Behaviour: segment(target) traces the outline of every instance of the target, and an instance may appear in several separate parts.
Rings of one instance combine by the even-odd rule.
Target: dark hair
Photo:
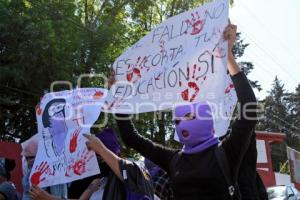
[[[11,177],[10,172],[13,171],[16,165],[15,160],[11,159],[5,158],[5,164],[4,168],[5,166],[6,176],[7,180],[10,180]]]
[[[50,127],[50,118],[48,110],[52,104],[57,103],[66,103],[66,100],[64,99],[54,99],[50,101],[46,104],[42,117],[42,121],[43,125],[45,128]],[[63,114],[65,117],[65,111],[63,108]]]

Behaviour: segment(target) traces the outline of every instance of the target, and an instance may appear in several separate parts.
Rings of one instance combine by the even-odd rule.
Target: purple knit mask
[[[214,125],[211,111],[210,106],[206,103],[195,103],[195,104],[179,106],[175,108],[175,113],[176,131],[180,142],[184,144],[183,152],[188,154],[200,152],[218,143],[218,138],[214,134]]]
[[[112,128],[106,128],[101,132],[95,135],[103,142],[103,143],[107,148],[113,152],[113,153],[118,154],[121,152],[121,147],[120,145],[117,137],[116,134]]]

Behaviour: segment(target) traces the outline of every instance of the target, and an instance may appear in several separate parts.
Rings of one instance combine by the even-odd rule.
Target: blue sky
[[[270,90],[273,81],[276,75],[285,84],[285,88],[289,91],[294,91],[297,85],[300,84],[300,0],[235,0],[233,5],[230,9],[230,14],[231,22],[237,24],[238,28],[238,31],[242,32],[242,37],[245,41],[245,42],[250,44],[241,60],[250,61],[254,64],[254,69],[249,77],[253,80],[258,80],[264,90],[258,93],[256,90],[257,96],[261,99],[267,95],[267,91]]]

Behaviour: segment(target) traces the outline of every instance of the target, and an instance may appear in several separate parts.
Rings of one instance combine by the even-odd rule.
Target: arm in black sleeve
[[[222,144],[224,148],[227,155],[228,160],[231,166],[233,167],[232,170],[237,167],[238,167],[245,153],[248,148],[255,125],[257,121],[257,117],[256,110],[257,105],[256,98],[247,78],[243,72],[241,72],[231,77],[237,94],[238,100],[238,107],[239,113],[237,119],[233,123],[231,132],[229,136],[224,140]]]
[[[169,170],[169,164],[173,156],[176,152],[175,150],[167,148],[155,143],[148,139],[140,135],[134,126],[131,120],[127,120],[129,115],[123,115],[117,114],[119,115],[115,115],[119,118],[119,120],[116,120],[121,134],[122,139],[127,146],[131,147],[156,164],[161,168],[168,172]]]

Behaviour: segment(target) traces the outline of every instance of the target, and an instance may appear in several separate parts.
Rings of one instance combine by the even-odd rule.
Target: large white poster
[[[225,103],[226,108],[222,108],[224,113],[230,113],[235,103],[235,96],[232,84],[227,72],[227,43],[223,39],[223,31],[228,23],[228,0],[216,0],[202,6],[173,17],[160,24],[144,37],[126,51],[114,62],[113,67],[115,74],[116,82],[112,87],[106,102],[105,108],[107,112],[128,113],[137,113],[168,109],[173,107],[177,103],[190,103],[208,101],[210,102]]]
[[[82,133],[90,133],[90,128],[99,117],[103,101],[108,91],[98,88],[84,88],[59,92],[47,93],[42,99],[36,111],[37,118],[39,139],[38,152],[30,176],[30,181],[32,185],[37,185],[41,187],[69,182],[87,177],[99,173],[99,169],[96,157],[94,151],[88,151]]]

